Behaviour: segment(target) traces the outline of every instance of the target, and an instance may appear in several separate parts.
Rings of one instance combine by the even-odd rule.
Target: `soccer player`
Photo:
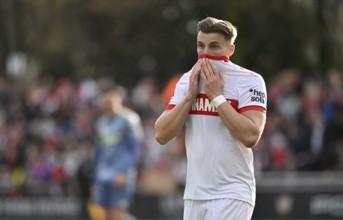
[[[103,112],[95,124],[96,137],[95,166],[94,174],[93,197],[94,203],[98,205],[104,209],[106,220],[125,220],[128,216],[127,211],[129,207],[132,195],[133,195],[136,181],[136,166],[140,151],[139,146],[139,141],[135,135],[134,128],[127,117],[127,113],[123,114],[123,101],[122,88],[119,86],[115,86],[102,94],[101,105]],[[129,114],[132,116],[132,112]]]
[[[165,110],[155,122],[156,140],[161,144],[165,144],[177,136],[185,124],[186,132],[187,177],[184,195],[184,220],[222,220],[233,219],[246,220],[251,219],[255,203],[256,192],[253,163],[253,153],[251,148],[257,144],[262,134],[266,119],[266,89],[264,80],[259,74],[239,66],[230,61],[235,49],[234,41],[237,35],[237,29],[228,21],[220,20],[212,17],[208,17],[198,23],[197,47],[198,61],[191,70],[182,76],[176,86],[174,94]]]

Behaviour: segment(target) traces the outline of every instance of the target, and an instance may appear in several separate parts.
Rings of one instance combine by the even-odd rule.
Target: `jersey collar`
[[[198,56],[199,59],[204,58],[206,58],[214,60],[221,60],[225,62],[229,62],[229,58],[225,56],[214,56],[206,54],[202,54]]]

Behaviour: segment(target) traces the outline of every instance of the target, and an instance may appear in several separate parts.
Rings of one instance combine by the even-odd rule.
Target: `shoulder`
[[[238,65],[234,63],[230,62],[230,64],[229,64],[234,71],[235,73],[236,71],[237,76],[239,76],[240,81],[245,84],[251,84],[260,83],[265,84],[264,79],[261,74],[260,74],[256,72]]]
[[[116,120],[121,122],[122,123],[126,125],[127,124],[129,124],[129,120],[127,116],[126,116],[121,113],[116,116]]]
[[[134,125],[139,124],[141,121],[141,119],[138,113],[130,109],[131,108],[124,107],[121,113],[121,117],[122,115],[126,120],[127,118],[127,121]]]
[[[189,71],[183,74],[182,75],[176,84],[175,89],[178,90],[182,90],[187,88],[189,84],[189,80],[191,73],[192,70]]]
[[[180,78],[178,82],[179,84],[188,83],[192,70],[192,69],[188,71],[183,74]]]

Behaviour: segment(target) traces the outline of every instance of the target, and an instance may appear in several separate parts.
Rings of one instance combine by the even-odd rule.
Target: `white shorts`
[[[243,220],[251,220],[254,208],[251,204],[240,200],[232,199],[226,199],[204,200],[190,200],[188,199],[184,201],[184,213],[183,220]]]

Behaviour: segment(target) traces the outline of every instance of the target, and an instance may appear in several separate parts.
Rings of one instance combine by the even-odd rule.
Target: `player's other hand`
[[[207,96],[210,100],[212,100],[216,97],[222,94],[224,86],[224,80],[222,75],[211,61],[207,59],[205,59],[202,66],[201,71],[201,77],[204,83],[204,89]]]

